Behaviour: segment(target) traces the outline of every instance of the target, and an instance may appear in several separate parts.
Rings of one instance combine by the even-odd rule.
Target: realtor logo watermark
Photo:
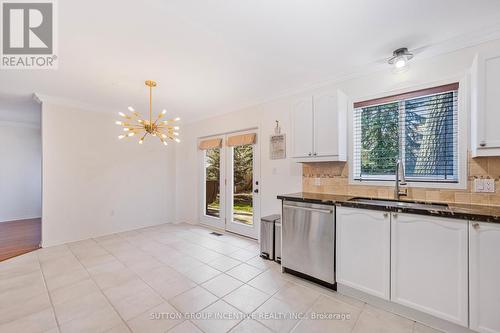
[[[34,0],[28,2],[24,2],[12,0],[1,0],[2,35],[2,43],[0,69],[56,69],[58,61],[57,52],[57,42],[55,37],[57,18],[55,14],[55,1],[51,0],[40,1]]]

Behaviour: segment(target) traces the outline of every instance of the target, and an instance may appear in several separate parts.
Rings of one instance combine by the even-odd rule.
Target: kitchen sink
[[[357,198],[352,198],[347,201],[352,202],[380,206],[386,206],[400,208],[416,209],[431,210],[442,210],[448,208],[448,204],[440,203],[428,203],[412,201],[402,201],[387,199],[373,199],[369,198],[355,197]]]

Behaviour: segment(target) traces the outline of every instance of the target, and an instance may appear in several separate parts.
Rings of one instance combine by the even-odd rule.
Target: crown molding
[[[32,97],[35,102],[41,105],[46,104],[52,104],[71,107],[74,108],[93,112],[108,113],[112,112],[113,113],[118,113],[120,110],[113,108],[86,103],[77,100],[60,97],[42,94],[38,93],[33,93]]]

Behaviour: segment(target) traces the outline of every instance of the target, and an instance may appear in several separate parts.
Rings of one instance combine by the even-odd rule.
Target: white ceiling
[[[147,92],[143,83],[145,79],[156,79],[160,85],[155,89],[154,104],[190,121],[234,110],[269,99],[284,93],[337,78],[365,65],[379,62],[388,57],[395,48],[406,46],[411,50],[429,48],[448,40],[494,26],[500,22],[500,0],[251,0],[151,0],[147,1],[115,0],[58,0],[59,22],[58,36],[59,50],[59,70],[14,70],[0,71],[0,92],[25,95],[35,92],[104,107],[114,111],[130,105],[146,108]]]

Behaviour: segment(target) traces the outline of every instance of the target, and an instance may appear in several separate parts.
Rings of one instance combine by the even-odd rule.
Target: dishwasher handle
[[[283,204],[283,208],[288,208],[302,210],[310,211],[315,212],[323,213],[328,214],[332,214],[334,210],[330,209],[313,208],[297,206],[291,205]]]

